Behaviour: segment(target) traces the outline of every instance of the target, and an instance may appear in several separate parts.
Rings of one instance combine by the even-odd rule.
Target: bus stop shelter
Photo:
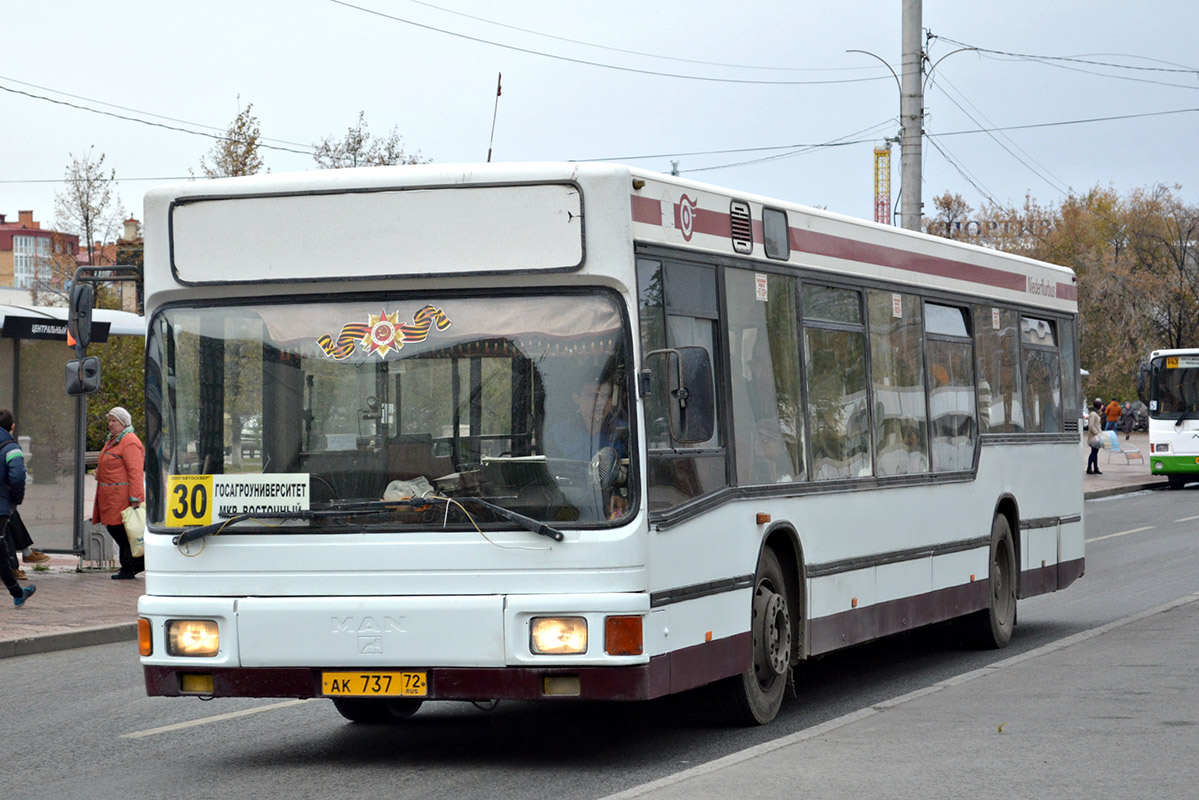
[[[0,305],[0,407],[12,409],[16,420],[15,433],[24,452],[29,475],[25,500],[19,511],[39,550],[83,554],[84,547],[74,541],[74,492],[76,399],[65,394],[65,364],[75,357],[75,350],[67,345],[67,308]],[[145,318],[129,312],[98,309],[94,312],[93,339],[100,346],[113,336],[145,336]],[[89,475],[85,485],[86,502],[82,514],[88,514],[94,485]]]

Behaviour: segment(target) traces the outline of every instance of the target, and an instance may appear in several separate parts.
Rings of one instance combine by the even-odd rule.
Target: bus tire
[[[993,520],[989,553],[988,608],[975,613],[971,619],[973,637],[979,646],[988,649],[997,649],[1006,646],[1011,638],[1016,619],[1017,607],[1017,571],[1016,554],[1009,519],[1003,514],[997,514]]]
[[[1170,490],[1178,490],[1184,488],[1186,481],[1185,477],[1183,475],[1175,474],[1171,474],[1167,476],[1169,483]]]
[[[788,599],[790,594],[782,568],[774,551],[767,547],[762,553],[755,578],[751,623],[753,663],[750,669],[743,673],[724,680],[722,685],[731,722],[742,725],[758,725],[772,722],[780,709],[786,688],[791,664],[793,629]]]
[[[423,700],[407,698],[389,699],[363,698],[332,698],[333,705],[342,716],[351,722],[380,724],[391,723],[410,717],[421,707]]]

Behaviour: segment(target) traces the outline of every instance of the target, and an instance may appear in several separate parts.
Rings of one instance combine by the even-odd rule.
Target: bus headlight
[[[212,657],[219,653],[219,642],[218,623],[213,620],[172,620],[167,622],[167,649],[169,654],[177,656],[198,657]]]
[[[530,620],[530,650],[536,654],[582,654],[587,652],[587,626],[586,619],[582,617],[535,617]]]

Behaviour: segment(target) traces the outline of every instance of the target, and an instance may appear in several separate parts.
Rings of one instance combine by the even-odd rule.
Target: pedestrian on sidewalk
[[[18,509],[14,508],[5,535],[8,547],[7,559],[14,576],[19,580],[26,580],[26,575],[20,568],[17,555],[21,554],[23,562],[27,564],[35,564],[47,562],[50,557],[32,548],[33,541],[22,519]]]
[[[111,409],[107,415],[109,433],[99,454],[95,475],[97,485],[91,522],[104,524],[118,547],[120,569],[111,579],[133,579],[137,573],[144,571],[144,560],[142,556],[134,557],[124,526],[121,512],[128,507],[138,508],[144,499],[144,446],[133,430],[131,416],[127,410],[119,406]]]
[[[1113,398],[1106,407],[1104,414],[1106,418],[1106,425],[1104,430],[1109,431],[1116,431],[1122,411],[1119,401]]]
[[[1125,434],[1125,441],[1129,440],[1130,436],[1135,424],[1135,414],[1133,411],[1131,402],[1125,402],[1121,414],[1119,422],[1119,430]]]
[[[1098,453],[1101,446],[1100,437],[1103,431],[1100,413],[1104,408],[1101,398],[1097,397],[1087,418],[1088,443],[1090,447],[1090,453],[1087,463],[1086,474],[1101,474],[1098,463]]]
[[[15,418],[9,409],[0,409],[0,551],[0,580],[13,598],[14,605],[21,607],[36,589],[35,585],[21,587],[10,569],[8,555],[8,542],[6,533],[10,517],[24,498],[26,477],[23,454],[13,435],[15,428]]]

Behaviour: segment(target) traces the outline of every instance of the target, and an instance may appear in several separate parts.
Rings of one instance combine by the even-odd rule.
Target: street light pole
[[[902,39],[900,132],[901,160],[901,187],[900,226],[910,230],[920,230],[922,219],[922,144],[924,111],[923,92],[923,50],[921,38],[922,14],[922,0],[904,0],[902,8]]]

